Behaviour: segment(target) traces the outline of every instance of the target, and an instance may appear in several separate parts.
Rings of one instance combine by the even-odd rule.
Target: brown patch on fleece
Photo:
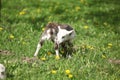
[[[50,29],[50,34],[53,35],[51,34],[56,34],[57,36],[58,30],[58,26],[60,26],[56,23],[51,23],[47,24],[47,26],[45,28],[45,34],[47,30]],[[52,30],[53,28],[54,30],[55,31]]]
[[[65,30],[70,31],[74,29],[70,26],[66,24],[62,24],[59,26],[63,29],[67,29]]]
[[[58,28],[59,25],[62,29],[66,29],[68,31],[73,30],[73,29],[70,25],[66,24],[62,24],[54,23],[50,23],[46,26],[49,28],[59,29]]]
[[[54,33],[52,29],[54,29],[56,34],[58,33],[58,27],[59,25],[61,29],[67,29],[65,30],[69,31],[74,29],[70,26],[66,24],[62,24],[54,23],[48,23],[46,27],[45,26],[45,30],[46,32],[49,28],[50,30],[50,34],[53,34]]]

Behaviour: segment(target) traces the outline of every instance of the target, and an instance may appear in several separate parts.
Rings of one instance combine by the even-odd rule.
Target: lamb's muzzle
[[[5,66],[2,64],[0,64],[0,79],[5,79],[6,76],[5,71]]]

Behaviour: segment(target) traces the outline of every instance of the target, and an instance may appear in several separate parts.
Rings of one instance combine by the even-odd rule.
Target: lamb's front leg
[[[55,46],[54,46],[56,54],[56,56],[59,56],[59,45],[56,41],[55,43]]]
[[[37,56],[39,51],[42,46],[44,41],[42,40],[41,39],[37,46],[37,48],[34,54],[34,56]]]

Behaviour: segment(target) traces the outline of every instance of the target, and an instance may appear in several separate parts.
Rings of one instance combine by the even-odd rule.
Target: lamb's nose
[[[5,75],[5,72],[1,72],[2,75]]]

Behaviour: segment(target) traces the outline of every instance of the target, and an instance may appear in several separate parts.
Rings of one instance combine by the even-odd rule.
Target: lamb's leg
[[[61,45],[63,49],[65,54],[63,54],[64,57],[68,57],[71,58],[71,55],[73,51],[73,46],[71,42],[72,41],[67,41],[61,44]]]
[[[56,56],[59,56],[59,44],[57,43],[55,43],[54,49],[55,47]]]
[[[40,39],[39,44],[38,42],[37,48],[34,54],[34,56],[38,56],[37,55],[44,42],[47,38],[47,36],[43,33],[41,38]]]
[[[69,46],[68,51],[68,56],[70,59],[73,51],[73,45],[71,41],[68,41],[68,48]]]
[[[64,53],[62,56],[66,57],[67,50],[67,46],[66,42],[62,43],[61,42],[61,46]]]
[[[44,42],[44,40],[40,40],[37,46],[37,48],[34,54],[34,56],[37,56],[39,51],[42,46]]]

